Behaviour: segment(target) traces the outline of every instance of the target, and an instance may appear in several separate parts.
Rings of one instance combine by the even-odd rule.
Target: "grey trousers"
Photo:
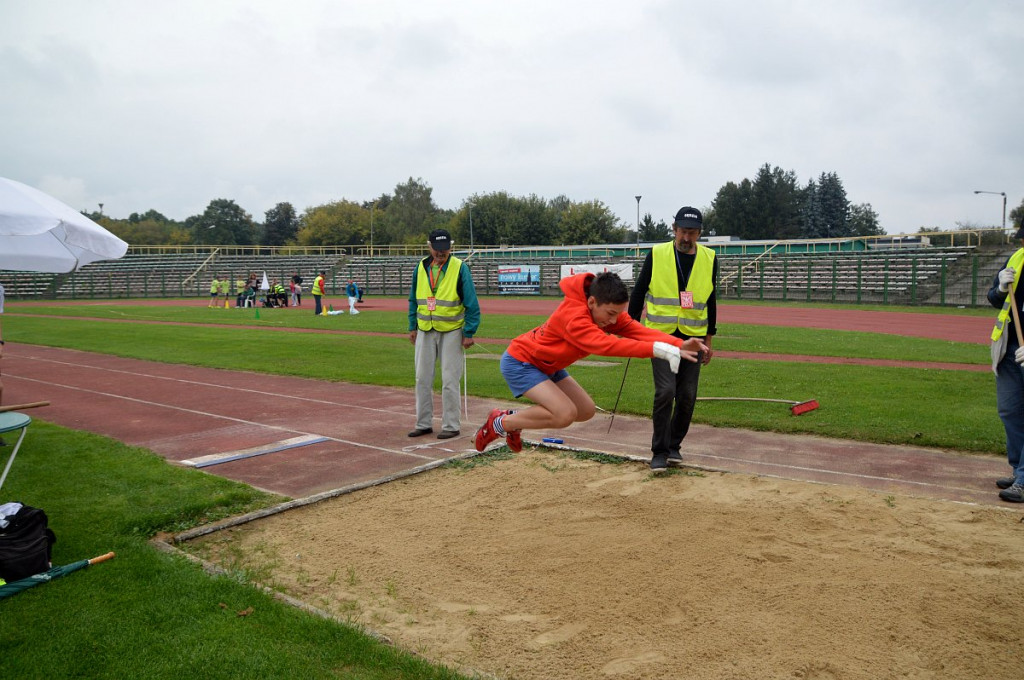
[[[435,362],[440,360],[442,384],[441,394],[442,400],[442,431],[460,431],[460,383],[464,368],[464,349],[462,345],[463,338],[461,328],[453,331],[444,332],[436,331],[417,331],[415,344],[416,398],[416,429],[433,427],[433,388],[435,372]]]

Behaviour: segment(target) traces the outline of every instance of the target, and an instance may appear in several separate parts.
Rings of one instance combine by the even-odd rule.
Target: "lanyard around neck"
[[[427,267],[428,280],[431,290],[431,292],[436,294],[436,290],[444,276],[444,272],[443,265],[436,265],[432,261]],[[435,266],[439,267],[436,282],[434,278],[433,270]]]

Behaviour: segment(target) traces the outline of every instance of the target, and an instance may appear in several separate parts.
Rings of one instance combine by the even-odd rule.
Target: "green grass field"
[[[17,500],[45,509],[58,536],[53,562],[62,564],[116,550],[115,559],[0,602],[0,678],[455,678],[458,674],[385,646],[349,627],[293,609],[245,583],[242,575],[210,576],[193,563],[157,551],[146,543],[156,532],[174,532],[283,501],[240,484],[169,465],[154,454],[87,433],[74,432],[36,420],[2,491],[2,501]],[[9,305],[3,321],[4,338],[9,342],[58,346],[150,360],[412,388],[412,348],[405,333],[405,315],[397,311],[327,317],[262,309],[259,321],[252,310],[207,309],[191,301],[178,308],[84,304],[56,306]],[[701,377],[701,395],[820,400],[820,410],[794,418],[784,405],[702,401],[695,420],[713,425],[941,447],[979,455],[1002,455],[1002,429],[997,417],[991,373],[749,360],[714,360]],[[724,324],[714,345],[717,350],[987,364],[986,346],[873,334]],[[470,349],[469,391],[477,396],[509,398],[495,360],[507,339],[539,323],[538,317],[487,318],[479,336],[490,339]],[[627,362],[609,358],[607,366],[576,366],[571,372],[604,409],[611,409]],[[650,406],[651,384],[649,362],[632,360],[618,411],[646,415]],[[302,330],[355,330],[362,334],[310,333]],[[0,462],[5,462],[9,448],[0,449]]]
[[[4,330],[7,340],[79,349],[141,359],[401,387],[413,387],[412,348],[405,333],[406,317],[401,311],[322,317],[285,310],[262,310],[257,320],[253,310],[209,309],[190,302],[178,308],[110,305],[18,306],[9,310]],[[784,405],[743,402],[701,402],[695,415],[695,423],[855,439],[883,443],[924,445],[1002,456],[1003,433],[995,412],[993,378],[989,372],[978,372],[794,362],[718,359],[701,372],[701,395],[787,399],[795,401],[818,399],[823,408],[803,417],[791,417]],[[984,345],[860,332],[721,324],[714,349],[771,354],[962,363],[986,366],[990,358]],[[469,363],[469,393],[482,397],[509,397],[496,361],[508,339],[540,323],[539,316],[493,316],[486,317],[469,355],[481,357]],[[612,410],[627,362],[610,357],[608,367],[576,366],[571,372],[603,409]],[[642,415],[649,413],[652,388],[648,361],[632,361],[618,411]],[[352,330],[361,334],[301,332]]]

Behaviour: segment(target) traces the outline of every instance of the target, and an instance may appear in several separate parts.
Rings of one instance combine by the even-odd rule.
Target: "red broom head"
[[[794,415],[799,415],[819,408],[819,402],[813,399],[795,404],[791,408],[791,413]]]

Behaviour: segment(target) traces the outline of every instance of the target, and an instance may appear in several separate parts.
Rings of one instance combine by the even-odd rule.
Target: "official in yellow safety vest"
[[[409,296],[409,326],[410,340],[415,346],[416,424],[408,437],[418,437],[433,432],[433,387],[436,362],[440,362],[442,381],[442,427],[438,439],[447,439],[460,435],[460,414],[459,385],[464,373],[464,350],[474,344],[473,338],[480,324],[480,309],[470,270],[463,262],[451,254],[452,240],[448,231],[439,228],[430,233],[428,243],[430,254],[417,265]]]
[[[312,285],[311,292],[314,298],[315,307],[314,308],[314,315],[321,316],[323,309],[323,298],[325,295],[325,280],[326,272],[322,270],[315,278]]]
[[[987,295],[989,302],[1000,311],[991,335],[992,370],[996,373],[997,409],[1005,430],[1008,462],[1011,468],[1011,475],[996,480],[1000,498],[1006,502],[1024,503],[1024,421],[1024,349],[1019,342],[1011,306],[1015,306],[1019,316],[1024,315],[1022,308],[1024,297],[1019,288],[1021,272],[1024,267],[1024,218],[1022,218],[1015,236],[1022,246],[1010,256],[1003,269],[998,272]]]
[[[653,246],[645,259],[630,298],[628,314],[638,321],[646,311],[645,325],[682,339],[699,338],[708,348],[697,363],[682,362],[677,373],[671,371],[667,360],[652,358],[655,392],[654,396],[651,470],[658,471],[666,469],[670,462],[681,462],[680,446],[689,428],[696,399],[701,366],[710,363],[712,338],[716,333],[717,310],[715,289],[718,273],[718,266],[714,251],[698,243],[702,229],[702,214],[695,208],[687,206],[680,209],[673,220],[673,241]]]

